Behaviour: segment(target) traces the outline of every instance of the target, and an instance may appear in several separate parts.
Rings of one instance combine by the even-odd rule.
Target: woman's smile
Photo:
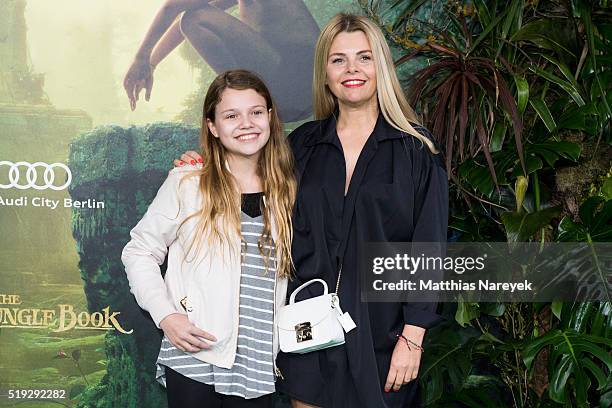
[[[350,79],[343,81],[342,84],[344,87],[351,88],[357,88],[362,86],[367,82],[366,80],[356,79]]]

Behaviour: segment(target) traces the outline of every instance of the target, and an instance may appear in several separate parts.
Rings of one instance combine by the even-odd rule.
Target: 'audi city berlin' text
[[[38,196],[34,197],[29,197],[23,196],[16,198],[9,198],[0,196],[0,206],[27,207],[30,203],[32,207],[47,208],[54,210],[61,204],[65,208],[92,209],[104,209],[106,204],[102,201],[99,201],[95,199],[79,200],[74,200],[70,198],[58,199],[52,199]]]

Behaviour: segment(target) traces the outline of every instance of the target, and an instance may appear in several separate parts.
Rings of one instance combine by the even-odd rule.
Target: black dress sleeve
[[[434,155],[425,144],[415,148],[413,152],[413,177],[415,177],[415,222],[412,242],[441,242],[443,250],[447,239],[448,217],[448,179],[440,153]],[[441,320],[441,316],[436,313],[437,303],[431,302],[405,302],[403,306],[404,323],[430,329]],[[418,131],[433,140],[430,135],[424,128],[419,127]],[[435,271],[435,275],[440,275],[443,271]],[[431,276],[435,279],[439,276]]]
[[[296,178],[298,192],[293,210],[293,225],[294,231],[299,228],[301,218],[299,212],[300,202],[301,196],[300,191],[302,178],[305,172],[310,153],[313,148],[312,146],[307,146],[307,141],[320,126],[318,121],[313,121],[302,124],[288,135],[288,142],[294,158],[294,170]],[[287,300],[292,291],[305,282],[300,276],[294,268],[290,281],[287,294]],[[306,291],[303,291],[302,295],[306,294]]]

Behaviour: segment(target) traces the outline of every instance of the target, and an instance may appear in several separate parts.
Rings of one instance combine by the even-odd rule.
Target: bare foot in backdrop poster
[[[283,121],[288,122],[306,119],[311,113],[311,77],[315,43],[320,30],[313,17],[302,0],[167,0],[157,13],[124,79],[124,87],[130,102],[131,110],[135,109],[141,92],[145,90],[145,101],[151,97],[155,67],[186,38],[211,68],[218,73],[231,69],[244,68],[258,73],[269,86],[279,108]],[[228,14],[227,10],[238,4],[239,18]]]

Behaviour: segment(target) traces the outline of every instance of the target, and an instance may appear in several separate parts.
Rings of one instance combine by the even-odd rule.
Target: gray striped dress
[[[165,368],[169,367],[175,371],[192,379],[213,386],[218,393],[237,396],[249,399],[269,394],[275,392],[273,361],[273,318],[275,270],[275,260],[273,248],[269,263],[269,271],[265,270],[264,261],[258,247],[258,241],[263,229],[263,215],[252,218],[242,211],[241,216],[241,231],[246,244],[246,251],[243,255],[241,273],[238,340],[235,363],[229,370],[203,362],[173,346],[164,335],[157,361],[157,380],[165,386]]]

